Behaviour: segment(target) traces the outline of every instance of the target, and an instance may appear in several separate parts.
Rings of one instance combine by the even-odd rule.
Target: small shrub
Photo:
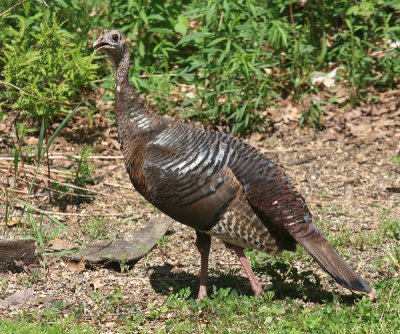
[[[18,90],[8,90],[1,92],[5,98],[13,101],[12,108],[22,111],[29,118],[40,119],[44,117],[47,121],[51,121],[54,115],[60,112],[68,112],[71,108],[66,106],[70,102],[76,100],[80,94],[81,89],[90,86],[95,77],[95,72],[97,65],[93,64],[94,55],[84,55],[81,43],[76,45],[72,34],[62,28],[55,16],[48,11],[34,15],[33,17],[17,15],[8,15],[5,20],[14,23],[2,32],[3,41],[2,74],[5,82],[21,88],[27,95]]]

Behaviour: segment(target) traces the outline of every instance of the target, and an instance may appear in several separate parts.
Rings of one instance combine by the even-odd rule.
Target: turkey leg
[[[207,285],[206,287],[208,276],[208,264],[211,242],[211,237],[204,233],[196,231],[197,238],[196,241],[196,246],[201,256],[201,266],[200,283],[198,295],[197,299],[201,299],[207,295]]]
[[[256,277],[254,274],[250,264],[242,248],[241,247],[225,243],[226,247],[234,250],[241,263],[242,266],[249,281],[252,289],[255,295],[261,295],[263,292],[263,286],[267,285],[269,283],[260,282]]]

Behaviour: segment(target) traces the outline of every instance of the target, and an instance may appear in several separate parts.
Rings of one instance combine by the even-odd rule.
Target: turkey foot
[[[255,295],[259,295],[263,294],[263,287],[269,284],[268,282],[261,282],[257,279],[245,254],[244,253],[243,248],[229,244],[225,243],[226,247],[234,250],[243,268],[248,279],[252,289]]]

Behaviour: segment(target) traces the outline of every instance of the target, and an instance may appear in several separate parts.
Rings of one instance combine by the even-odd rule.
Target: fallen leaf
[[[113,138],[109,139],[109,140],[114,147],[115,148],[118,150],[120,150],[120,146],[119,142],[115,139],[111,139]]]
[[[197,95],[195,92],[191,91],[190,92],[186,92],[185,95],[188,99],[193,99],[198,96]]]
[[[69,261],[67,265],[67,267],[70,271],[79,272],[83,272],[85,269],[85,264],[86,262],[82,257],[79,262]]]
[[[328,73],[318,72],[314,72],[311,77],[311,84],[314,86],[318,86],[316,85],[321,84],[328,88],[329,88],[335,85],[335,81],[337,73],[337,71],[341,68],[339,67]]]
[[[346,112],[344,116],[347,122],[349,122],[353,120],[358,120],[363,116],[362,111],[360,108],[356,108],[351,110],[347,112]]]
[[[272,70],[269,68],[264,68],[264,73],[268,76],[272,74]]]
[[[380,107],[379,107],[375,105],[372,106],[371,115],[374,116],[380,116],[384,114],[389,112],[390,111],[389,108],[383,107],[384,108]]]
[[[372,131],[372,126],[369,124],[364,123],[362,124],[356,125],[349,123],[348,122],[347,126],[350,130],[351,134],[356,137],[364,137],[369,136],[369,135]]]
[[[248,141],[249,144],[254,147],[258,147],[260,143],[260,141],[264,138],[264,134],[257,132],[253,132],[250,137]]]
[[[321,138],[322,142],[335,141],[337,141],[338,140],[337,135],[333,130],[330,129],[322,133]]]
[[[104,283],[102,283],[100,278],[96,277],[98,278],[93,279],[93,280],[90,285],[93,289],[94,290],[96,290],[104,286]]]
[[[293,122],[297,122],[296,123],[300,120],[301,116],[301,114],[298,109],[297,107],[290,103],[286,106],[286,107],[281,110],[283,123],[286,124]]]
[[[58,251],[69,250],[74,248],[74,246],[66,241],[63,240],[59,238],[58,238],[51,240],[48,244],[48,248],[54,251]]]
[[[14,218],[12,218],[5,221],[4,218],[1,222],[0,220],[0,225],[6,225],[8,227],[13,227],[19,224],[21,224],[23,223]]]
[[[31,145],[36,146],[38,143],[38,138],[33,137],[29,137],[26,141],[26,143],[25,141],[26,145]]]
[[[14,177],[10,176],[6,176],[1,178],[0,179],[0,183],[1,183],[7,186],[8,187],[15,187],[16,184],[15,183]]]

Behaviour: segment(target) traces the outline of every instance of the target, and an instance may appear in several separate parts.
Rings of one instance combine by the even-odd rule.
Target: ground
[[[86,185],[89,190],[84,201],[77,202],[77,198],[71,195],[49,202],[47,187],[47,167],[41,166],[29,201],[31,205],[21,222],[18,221],[35,169],[28,161],[19,166],[17,184],[13,183],[13,162],[4,155],[0,161],[2,196],[10,201],[10,218],[3,220],[0,229],[4,237],[30,234],[43,239],[39,266],[17,274],[0,274],[0,318],[13,320],[54,322],[73,317],[74,321],[89,325],[100,333],[168,331],[168,326],[176,327],[173,321],[198,325],[188,330],[179,327],[181,332],[211,332],[214,314],[209,318],[202,315],[214,306],[205,303],[204,309],[191,310],[189,299],[197,294],[199,267],[199,256],[194,245],[194,231],[174,222],[166,238],[162,239],[156,248],[131,268],[122,262],[120,271],[99,267],[86,269],[80,264],[74,265],[66,261],[63,256],[82,247],[94,239],[113,239],[144,226],[149,219],[161,214],[134,191],[125,171],[112,122],[103,114],[97,114],[91,127],[83,117],[76,116],[52,147],[50,155],[51,179],[66,183],[76,162],[65,156],[79,153],[79,145],[88,141],[94,145],[94,158],[90,160],[93,181]],[[373,285],[392,284],[399,281],[400,165],[396,160],[400,153],[400,92],[394,91],[375,102],[348,111],[332,108],[326,110],[323,119],[324,131],[296,127],[297,116],[289,102],[284,103],[281,114],[270,112],[274,132],[262,134],[256,133],[246,139],[268,156],[282,165],[308,203],[316,224],[321,227],[329,239],[360,275]],[[274,260],[253,252],[248,252],[258,276],[274,285],[266,286],[266,291],[272,291],[262,301],[272,313],[265,315],[265,323],[258,326],[260,333],[276,321],[284,321],[286,310],[275,309],[270,305],[300,305],[313,311],[326,302],[337,302],[339,309],[343,303],[354,309],[358,307],[347,291],[332,281],[301,249],[296,255],[286,254]],[[210,262],[211,272],[208,291],[212,294],[214,285],[223,292],[215,294],[215,301],[231,286],[244,299],[243,303],[257,303],[232,251],[228,250],[217,240],[213,240]],[[11,125],[5,122],[0,131],[4,133],[1,150],[7,150],[7,138],[12,141],[12,135],[7,132]],[[228,323],[215,332],[234,332],[240,330],[235,319],[233,330]],[[188,300],[185,310],[174,304],[179,299]],[[33,228],[32,221],[38,224],[41,216],[45,217],[43,226]],[[307,288],[304,278],[310,278],[311,288]],[[286,276],[280,270],[282,263],[286,266]],[[37,142],[33,137],[27,139],[32,146]],[[384,292],[383,298],[391,298],[390,292]],[[395,333],[394,321],[388,331]],[[243,324],[243,332],[248,329],[249,324]],[[257,313],[266,310],[260,306]],[[278,283],[282,276],[286,281]],[[317,278],[310,274],[311,269]]]

